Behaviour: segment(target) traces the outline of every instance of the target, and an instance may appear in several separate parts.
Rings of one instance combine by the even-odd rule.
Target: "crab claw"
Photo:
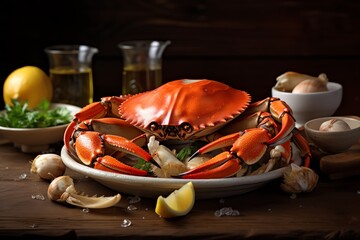
[[[75,145],[75,150],[78,157],[85,165],[89,165],[93,163],[97,169],[106,170],[106,171],[115,172],[138,175],[146,175],[144,170],[144,172],[120,162],[115,158],[105,155],[105,149],[112,149],[115,151],[121,151],[125,153],[133,155],[151,163],[157,166],[159,165],[153,160],[150,154],[137,145],[133,143],[129,140],[125,138],[119,136],[113,135],[101,134],[97,132],[81,132],[77,138]]]
[[[177,177],[187,179],[201,179],[220,178],[229,177],[235,175],[239,171],[241,167],[238,160],[233,158],[233,156],[228,152],[223,152],[202,164],[197,167],[173,177]]]
[[[106,155],[107,156],[97,158],[96,163],[95,161],[94,167],[95,169],[118,173],[133,175],[140,176],[144,176],[148,175],[147,171],[135,168],[132,167],[121,162],[112,156]]]
[[[273,144],[278,142],[287,136],[291,133],[295,126],[295,121],[291,114],[291,108],[284,102],[279,99],[272,99],[270,106],[270,110],[274,118],[279,122],[281,122],[281,128],[279,132],[271,139],[267,141],[267,144]]]
[[[193,154],[190,159],[191,159],[199,154],[201,154],[223,147],[232,146],[229,152],[234,154],[241,159],[247,164],[251,165],[259,161],[266,151],[268,146],[267,143],[270,139],[270,135],[266,129],[260,128],[253,128],[237,133],[228,135],[220,138],[206,145]]]
[[[191,155],[189,160],[190,160],[197,156],[220,148],[227,147],[231,146],[241,135],[241,132],[237,132],[239,133],[230,134],[226,136],[220,138],[212,142],[211,142],[197,150],[196,152]]]
[[[254,164],[259,161],[266,151],[268,147],[266,143],[270,139],[270,135],[266,129],[260,128],[249,129],[244,131],[242,135],[235,141],[230,151],[237,155],[241,159],[248,165]]]

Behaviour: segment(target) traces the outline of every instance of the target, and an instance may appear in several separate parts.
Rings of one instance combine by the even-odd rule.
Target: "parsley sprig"
[[[67,109],[62,107],[50,108],[50,103],[46,100],[40,103],[38,107],[34,109],[29,109],[27,102],[22,103],[16,99],[12,99],[13,106],[6,104],[5,107],[5,111],[2,113],[0,113],[0,126],[6,127],[17,128],[40,128],[60,125],[69,123],[72,119],[72,113]]]

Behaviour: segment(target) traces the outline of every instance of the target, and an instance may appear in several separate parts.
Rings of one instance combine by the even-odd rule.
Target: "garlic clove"
[[[33,161],[31,163],[31,167],[30,171],[33,173],[37,174],[43,179],[47,180],[51,180],[55,178],[64,174],[66,169],[66,167],[63,162],[60,156],[56,154],[52,154],[48,153],[50,154],[43,154],[37,155]]]
[[[284,173],[283,177],[284,179],[283,184],[282,182],[281,187],[285,192],[292,193],[309,192],[313,191],[317,184],[319,178],[317,174],[311,169],[306,167],[301,167],[293,163],[292,163]]]
[[[292,93],[306,93],[321,92],[328,91],[327,85],[323,82],[318,79],[317,80],[311,79],[307,79],[296,85],[292,91]]]
[[[78,193],[75,188],[74,183],[72,178],[68,176],[61,176],[56,178],[50,183],[47,194],[50,199],[57,202],[65,202],[72,205],[84,208],[106,208],[111,207],[118,203],[121,199],[121,195],[117,194],[113,196],[107,197],[102,196],[100,197],[93,196],[91,197]]]
[[[330,119],[330,120],[323,122],[320,126],[319,130],[322,131],[332,132],[335,131],[344,131],[349,130],[351,129],[349,125],[344,121],[340,119]]]

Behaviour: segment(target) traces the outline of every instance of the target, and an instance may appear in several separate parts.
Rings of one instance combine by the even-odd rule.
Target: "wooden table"
[[[113,239],[117,238],[132,239],[140,238],[145,239],[192,238],[209,239],[308,239],[360,239],[360,176],[354,176],[336,180],[331,180],[322,175],[316,189],[312,193],[299,194],[294,198],[280,189],[281,179],[273,181],[267,186],[255,191],[241,195],[222,199],[200,200],[196,201],[193,209],[187,216],[168,220],[160,218],[154,211],[157,199],[148,199],[142,198],[140,202],[132,204],[138,210],[128,210],[130,196],[122,195],[122,199],[115,207],[104,209],[85,211],[80,208],[55,203],[48,199],[46,195],[49,183],[30,173],[30,162],[36,155],[23,153],[8,143],[0,144],[0,238],[5,239],[44,239],[48,238],[67,239]],[[86,177],[67,169],[65,174],[74,178],[76,189],[87,193],[107,196],[114,195],[115,192]],[[215,211],[224,207],[231,207],[240,212],[240,216],[215,216]],[[132,224],[128,227],[121,227],[124,219],[130,220]],[[45,196],[42,201],[35,196]]]

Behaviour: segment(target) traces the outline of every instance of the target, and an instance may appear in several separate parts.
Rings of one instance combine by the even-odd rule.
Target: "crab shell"
[[[250,95],[243,91],[235,89],[225,84],[216,81],[203,79],[204,80],[193,80],[185,79],[183,80],[177,80],[169,82],[154,90],[138,94],[131,97],[120,105],[119,110],[121,117],[131,124],[146,131],[151,132],[150,124],[155,123],[162,126],[179,126],[182,124],[189,124],[193,130],[186,138],[195,135],[199,138],[199,131],[210,128],[215,130],[240,114],[247,108],[251,100]],[[203,131],[202,136],[209,134],[209,131]]]

